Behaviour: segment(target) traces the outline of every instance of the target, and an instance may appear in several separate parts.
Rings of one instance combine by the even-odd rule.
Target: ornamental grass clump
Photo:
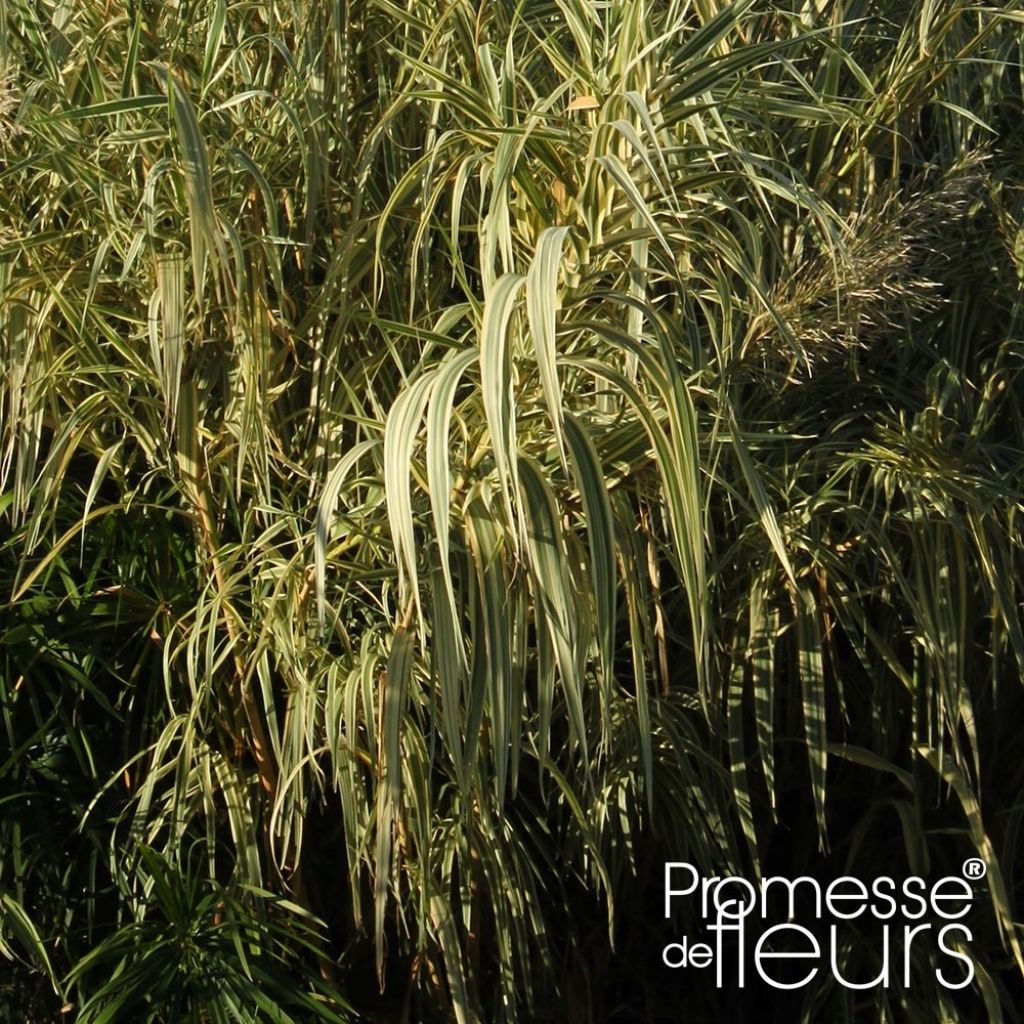
[[[1024,773],[1016,753],[1024,648],[1021,619],[1024,485],[1020,4],[866,0],[469,3],[464,0],[126,4],[6,0],[0,14],[0,548],[0,781],[1,1017],[116,1022],[191,1020],[653,1021],[770,1015],[779,1021],[1013,1021],[1021,988],[1019,841]],[[824,967],[792,991],[716,983],[715,972],[667,967],[663,951],[700,928],[700,905],[683,899],[665,918],[664,863],[687,863],[704,878],[951,878],[972,858],[987,868],[964,919],[972,976],[956,989],[935,982],[966,977],[934,942],[913,942],[888,984],[851,989]],[[849,919],[832,943],[843,979],[876,979],[882,955],[874,920]]]

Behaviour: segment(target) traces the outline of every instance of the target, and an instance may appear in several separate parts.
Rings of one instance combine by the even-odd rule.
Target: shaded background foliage
[[[9,1018],[99,1021],[386,1019],[649,1021],[685,1019],[1015,1020],[1021,1000],[1019,914],[1022,510],[1020,16],[1017,4],[846,1],[468,4],[464,2],[83,4],[1,2],[0,473],[4,752],[0,758],[0,949],[10,961],[0,999]],[[822,982],[792,994],[715,991],[709,978],[662,969],[661,862],[686,859],[715,874],[953,874],[968,855],[987,861],[989,889],[971,913],[976,981],[961,994],[936,987],[928,952],[915,952],[913,983],[857,993]],[[877,974],[877,946],[852,925],[844,952],[851,977]]]

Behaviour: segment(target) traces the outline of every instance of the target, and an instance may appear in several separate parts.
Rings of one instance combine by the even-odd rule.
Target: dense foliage
[[[1024,160],[1021,5],[924,0],[557,0],[553,2],[213,0],[0,1],[0,710],[0,1013],[5,1019],[104,1022],[383,1020],[531,1021],[794,1020],[927,1022],[1018,1019],[1024,961],[1020,946],[1024,513]],[[914,953],[911,983],[855,991],[825,980],[789,994],[715,990],[711,976],[663,968],[662,862],[687,859],[710,874],[953,875],[970,855],[987,862],[987,890],[971,912],[976,979],[959,993],[931,984],[934,949]],[[877,974],[877,943],[853,922],[842,952],[850,977]]]

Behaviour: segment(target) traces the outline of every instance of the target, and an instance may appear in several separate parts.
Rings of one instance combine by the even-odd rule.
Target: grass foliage
[[[927,983],[935,964],[915,956],[912,983],[856,993],[824,980],[788,998],[781,1021],[1016,1020],[1024,959],[1020,943],[1024,510],[1022,26],[1021,5],[913,0],[613,0],[474,5],[464,0],[78,2],[5,0],[0,5],[0,598],[1,602],[0,949],[12,962],[0,992],[10,1017],[91,1022],[346,1020],[353,1006],[382,1020],[641,1020],[719,1020],[731,995],[659,968],[661,862],[687,859],[712,874],[949,874],[971,855],[986,860],[990,890],[972,913],[977,978],[960,994]],[[878,953],[852,923],[848,973],[871,971]]]

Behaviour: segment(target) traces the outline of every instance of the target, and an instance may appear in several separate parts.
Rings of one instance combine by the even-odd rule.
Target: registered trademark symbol
[[[964,861],[962,868],[963,875],[966,879],[973,880],[978,880],[984,878],[987,872],[987,868],[985,862],[979,858],[969,858]]]

